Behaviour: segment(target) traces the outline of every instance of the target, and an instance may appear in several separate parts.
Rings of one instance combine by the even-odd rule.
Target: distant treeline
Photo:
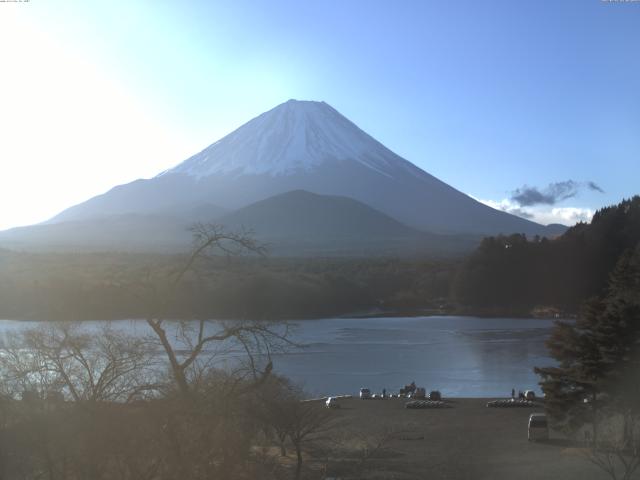
[[[598,210],[590,224],[580,223],[556,239],[528,238],[521,234],[485,238],[474,253],[463,259],[330,258],[214,257],[201,263],[172,290],[174,294],[165,310],[175,318],[289,319],[377,313],[415,314],[435,312],[498,315],[528,315],[538,307],[547,312],[576,313],[585,300],[601,293],[616,262],[623,253],[640,242],[640,197],[636,196],[617,205]],[[174,272],[185,264],[188,256],[122,253],[37,254],[0,251],[0,318],[19,319],[98,319],[143,318],[155,310],[154,304]]]
[[[640,197],[636,196],[614,206],[604,208],[596,212],[590,224],[580,223],[570,229],[557,239],[538,238],[528,239],[523,235],[500,236],[485,238],[480,246],[461,266],[452,286],[452,295],[458,303],[476,311],[490,311],[497,308],[507,311],[526,312],[538,307],[555,307],[565,312],[576,312],[585,300],[602,292],[617,261],[624,252],[635,247],[640,241]]]
[[[440,307],[448,299],[450,286],[458,265],[455,261],[445,260],[354,259],[228,258],[214,257],[202,263],[177,286],[174,297],[167,308],[169,317],[185,318],[294,319],[389,311],[411,313]],[[167,279],[187,261],[185,256],[102,253],[96,254],[37,254],[2,251],[0,255],[0,318],[49,320],[60,319],[98,319],[143,318],[154,311],[153,301],[165,287]]]

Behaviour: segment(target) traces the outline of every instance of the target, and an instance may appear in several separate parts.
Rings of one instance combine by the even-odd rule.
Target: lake
[[[295,382],[302,384],[309,394],[318,395],[357,394],[360,387],[366,387],[375,392],[397,392],[400,387],[413,381],[429,390],[438,389],[446,396],[467,397],[480,397],[509,396],[512,388],[519,390],[533,389],[539,394],[538,378],[533,372],[533,366],[545,366],[554,364],[544,345],[553,324],[553,320],[441,316],[425,317],[336,318],[298,322],[292,338],[305,346],[287,353],[275,355],[273,359],[275,371],[289,377]],[[0,320],[0,336],[10,331],[33,326],[38,323]],[[142,320],[115,322],[120,326],[134,333],[146,332],[146,326]],[[103,322],[86,322],[87,328],[98,327]]]
[[[308,344],[302,351],[276,357],[274,363],[275,369],[303,384],[308,392],[320,394],[357,393],[360,387],[367,387],[378,393],[385,387],[388,392],[396,392],[403,385],[412,381],[428,390],[437,389],[447,396],[469,397],[510,395],[511,389],[533,389],[539,394],[538,378],[533,372],[533,366],[553,365],[544,344],[553,324],[551,320],[528,319],[455,317],[437,317],[330,319],[304,322],[295,336],[297,340]]]

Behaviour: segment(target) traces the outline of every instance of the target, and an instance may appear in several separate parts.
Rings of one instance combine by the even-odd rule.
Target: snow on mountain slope
[[[339,162],[347,160],[354,160],[382,175],[393,177],[396,168],[402,168],[408,171],[416,170],[414,166],[396,155],[324,102],[290,100],[255,118],[228,135],[174,168],[162,173],[183,173],[198,178],[219,174],[266,174],[271,176],[288,175],[303,171],[310,172],[325,162]]]

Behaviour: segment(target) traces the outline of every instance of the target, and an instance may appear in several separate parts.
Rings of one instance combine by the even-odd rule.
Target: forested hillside
[[[447,299],[451,282],[457,266],[454,261],[379,259],[288,259],[247,257],[241,258],[214,257],[200,263],[198,270],[181,281],[168,312],[175,318],[220,318],[263,319],[306,318],[387,311],[413,313],[439,308]],[[153,308],[149,299],[153,292],[165,288],[168,277],[185,263],[185,256],[112,253],[88,254],[32,254],[0,251],[0,318],[49,320],[54,319],[109,319],[145,317]]]
[[[537,306],[554,306],[566,312],[575,312],[584,300],[601,292],[605,286],[611,271],[622,254],[628,249],[634,248],[640,241],[640,196],[636,196],[617,205],[598,210],[590,224],[581,223],[571,228],[564,235],[552,240],[536,237],[528,239],[523,235],[489,237],[483,240],[480,246],[462,265],[453,283],[453,296],[457,302],[468,307],[485,309],[502,308],[525,312]]]

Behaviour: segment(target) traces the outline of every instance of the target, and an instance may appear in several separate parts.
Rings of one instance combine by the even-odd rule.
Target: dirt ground
[[[448,399],[451,408],[439,409],[404,409],[405,399],[365,400],[356,399],[340,399],[341,408],[332,410],[336,427],[332,429],[331,434],[337,445],[341,445],[343,453],[351,450],[351,466],[348,470],[338,458],[327,463],[326,478],[441,479],[563,479],[601,479],[607,477],[581,455],[581,446],[571,442],[553,429],[548,442],[528,442],[527,437],[527,421],[531,413],[544,411],[543,403],[533,408],[486,408],[487,399]]]

